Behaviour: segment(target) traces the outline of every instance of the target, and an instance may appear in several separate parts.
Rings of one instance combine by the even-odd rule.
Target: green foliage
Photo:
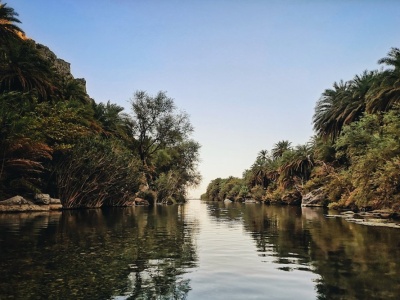
[[[34,193],[39,192],[43,184],[44,178],[42,174],[46,172],[45,163],[52,160],[52,150],[46,145],[42,143],[33,141],[28,138],[20,138],[18,139],[12,139],[3,140],[0,146],[0,197],[5,198],[19,194],[26,194],[31,195]]]
[[[400,210],[400,179],[398,170],[400,157],[400,49],[392,48],[386,57],[378,61],[389,68],[378,71],[366,71],[347,82],[340,81],[333,84],[333,88],[325,90],[316,105],[313,123],[316,134],[308,144],[291,147],[291,142],[283,140],[275,144],[270,155],[267,150],[260,151],[251,167],[243,172],[243,182],[254,198],[262,198],[262,190],[266,189],[266,198],[278,201],[289,191],[294,190],[301,191],[303,194],[322,187],[332,207],[367,208],[378,208],[387,207]],[[229,187],[225,179],[218,179],[211,182],[207,189],[206,197],[212,200],[220,200],[228,194]]]
[[[251,189],[251,193],[252,197],[253,198],[258,201],[259,201],[263,200],[266,192],[262,186],[258,185],[257,185]]]
[[[205,194],[203,198],[212,201],[222,201],[226,199],[235,200],[246,196],[248,191],[247,187],[244,185],[244,181],[242,179],[234,177],[230,177],[225,179],[218,178],[210,182],[207,188],[207,192]]]
[[[55,85],[53,81],[57,76],[52,70],[50,62],[43,57],[36,48],[36,44],[30,40],[19,40],[14,42],[8,47],[0,47],[0,92],[6,92],[15,91],[35,93],[42,99],[47,99],[48,96],[54,93]]]
[[[177,202],[183,202],[187,187],[197,185],[201,178],[197,170],[200,145],[189,138],[193,130],[186,113],[178,112],[173,101],[162,92],[153,97],[142,91],[137,92],[132,103],[133,116],[123,113],[123,108],[110,102],[97,104],[87,95],[84,80],[74,78],[48,48],[23,37],[21,29],[14,24],[20,23],[14,10],[0,3],[0,181],[0,197],[4,198],[19,193],[24,196],[43,191],[61,199],[64,207],[88,207],[108,205],[126,205],[139,190],[155,189],[144,196],[150,203],[172,199]]]
[[[116,136],[121,139],[125,141],[129,142],[132,128],[132,121],[129,116],[123,112],[123,107],[113,104],[109,100],[106,104],[102,103],[97,104],[93,103],[94,118],[100,123],[104,136],[108,137],[111,136]]]
[[[140,191],[137,193],[137,197],[141,198],[147,201],[148,201],[149,204],[152,205],[156,202],[157,195],[156,192],[155,192],[151,190],[143,190],[145,191]]]
[[[15,24],[17,23],[21,23],[18,18],[18,13],[14,11],[14,9],[6,6],[8,5],[5,2],[4,4],[0,3],[0,45],[4,45],[9,43],[15,40],[19,40],[22,34],[24,33],[20,27]]]
[[[136,91],[134,99],[131,101],[133,114],[133,131],[134,137],[138,144],[137,150],[143,165],[149,165],[152,155],[161,149],[167,146],[173,146],[188,139],[189,135],[193,132],[193,128],[186,113],[176,112],[176,108],[172,98],[168,98],[164,92],[160,92],[154,97],[149,96],[145,91]]]
[[[94,134],[94,132],[90,127],[90,123],[87,118],[87,111],[91,108],[83,105],[76,106],[74,102],[60,102],[53,104],[46,101],[35,106],[32,112],[24,117],[27,122],[26,132],[27,134],[45,142],[50,145],[56,150],[65,149],[72,147],[76,140]]]
[[[290,142],[286,140],[282,140],[275,144],[273,149],[272,150],[272,157],[276,159],[282,157],[285,152],[291,150],[291,142]]]
[[[125,205],[138,190],[140,183],[140,163],[119,141],[113,140],[107,140],[96,138],[83,139],[76,143],[68,155],[61,160],[55,167],[56,178],[59,196],[64,207],[68,208],[85,207],[97,207],[105,205]]]

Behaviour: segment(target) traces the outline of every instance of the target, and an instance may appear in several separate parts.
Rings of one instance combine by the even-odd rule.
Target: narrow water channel
[[[164,206],[57,212],[52,213],[0,214],[0,299],[400,299],[400,229],[370,227],[349,223],[341,219],[325,219],[322,209],[270,206],[260,204],[210,203],[193,200],[182,206]]]

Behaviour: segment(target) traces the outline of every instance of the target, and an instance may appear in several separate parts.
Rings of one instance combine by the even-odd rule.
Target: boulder
[[[36,194],[34,197],[35,204],[44,205],[42,204],[46,205],[50,204],[51,200],[51,198],[49,194]]]
[[[149,202],[147,200],[140,198],[135,198],[134,203],[134,205],[138,206],[149,205]]]
[[[35,211],[48,211],[50,206],[46,205],[38,205],[28,200],[27,200],[21,196],[15,196],[4,201],[0,201],[0,211],[3,212],[16,212]]]
[[[297,191],[292,191],[294,192],[290,192],[284,195],[281,200],[282,204],[297,206],[295,205],[301,205],[302,198],[301,193]]]
[[[61,205],[62,204],[60,199],[52,198],[50,198],[50,203],[48,204],[54,204],[52,205],[60,204]]]
[[[17,195],[18,196],[15,196],[6,200],[0,201],[0,205],[5,206],[16,206],[26,204],[31,204],[33,203],[29,201],[22,197]]]
[[[21,196],[15,196],[6,200],[0,202],[0,212],[18,212],[37,211],[41,211],[58,210],[62,209],[62,205],[60,199],[53,199],[47,195],[42,196],[38,196],[38,200],[36,196],[34,202],[26,199]],[[42,195],[44,194],[39,194]]]
[[[326,201],[326,196],[325,192],[321,186],[320,188],[319,188],[308,193],[302,197],[302,201],[301,206],[306,207],[320,207],[324,206],[324,202]]]

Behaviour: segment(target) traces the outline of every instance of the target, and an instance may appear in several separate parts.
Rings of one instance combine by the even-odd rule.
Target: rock
[[[92,99],[87,95],[86,82],[85,78],[74,78],[71,72],[71,64],[62,59],[58,58],[48,47],[38,43],[36,43],[31,39],[31,43],[35,43],[35,46],[44,59],[50,62],[56,73],[62,77],[65,81],[75,82],[76,85],[81,87],[85,95],[83,98],[86,102],[91,103]]]
[[[53,202],[49,196],[50,195],[40,194],[45,196],[40,196],[33,202],[24,198],[21,196],[15,196],[6,200],[0,202],[0,212],[16,212],[41,211],[58,210],[62,209],[62,205],[59,199],[54,199]],[[48,202],[47,205],[43,202]]]
[[[31,202],[22,197],[17,195],[18,196],[15,196],[6,200],[0,201],[0,205],[7,206],[14,206],[26,204],[30,204]]]
[[[141,206],[145,205],[149,205],[149,202],[147,200],[140,198],[135,198],[134,203],[134,205]]]
[[[61,205],[62,204],[60,199],[52,198],[50,198],[50,203],[48,204],[60,204]]]
[[[302,202],[301,206],[308,207],[320,207],[324,206],[324,202],[326,201],[326,195],[322,187],[319,188],[308,193],[302,197]]]
[[[27,200],[21,196],[15,196],[4,201],[0,201],[0,211],[3,212],[16,212],[35,211],[48,211],[50,206],[46,205],[37,205],[31,201]]]
[[[301,205],[302,197],[300,193],[301,192],[295,191],[293,192],[291,192],[284,195],[281,200],[283,204],[296,206],[294,205]]]
[[[49,194],[36,194],[34,197],[35,204],[43,204],[47,205],[50,204],[51,200],[51,198]]]
[[[65,78],[69,79],[73,79],[73,75],[71,73],[70,63],[67,62],[62,59],[58,58],[48,47],[38,43],[35,44],[35,45],[40,54],[48,61],[51,63],[54,68],[56,72]]]
[[[49,207],[50,210],[61,210],[62,208],[62,204],[60,199],[52,198],[50,198],[50,202]]]
[[[255,203],[258,202],[254,199],[247,199],[246,198],[245,203]]]

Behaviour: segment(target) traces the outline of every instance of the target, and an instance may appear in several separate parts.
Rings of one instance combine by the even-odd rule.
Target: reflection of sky
[[[317,291],[321,299],[368,299],[373,292],[376,299],[398,299],[400,266],[399,262],[398,229],[369,227],[346,222],[339,218],[325,218],[321,209],[234,203],[230,204],[190,201],[187,205],[177,206],[137,207],[124,209],[68,211],[54,213],[14,214],[0,214],[0,298],[25,299],[26,294],[36,298],[82,299],[84,295],[89,299],[157,299],[166,298],[184,299],[185,294],[191,299],[315,299]]]
[[[190,279],[191,290],[188,295],[188,299],[316,299],[313,280],[320,277],[311,272],[295,269],[305,266],[297,265],[293,260],[286,262],[276,263],[277,258],[272,248],[263,253],[257,252],[255,244],[249,233],[244,230],[243,223],[240,219],[233,221],[224,218],[218,219],[211,217],[206,209],[206,204],[200,201],[189,201],[188,218],[193,217],[199,218],[200,230],[197,240],[198,267],[194,269],[184,277]],[[285,267],[289,267],[291,272],[285,271]]]

